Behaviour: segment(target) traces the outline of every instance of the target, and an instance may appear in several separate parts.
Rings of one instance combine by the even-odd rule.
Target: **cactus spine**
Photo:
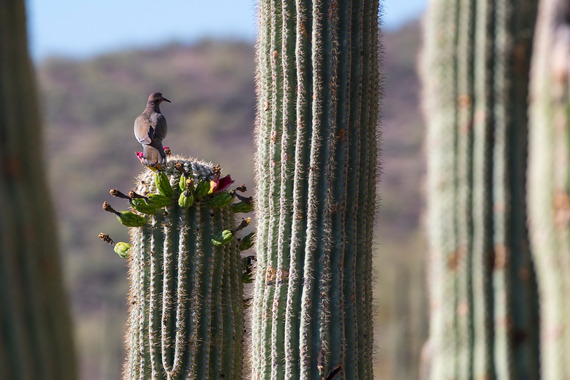
[[[27,48],[26,14],[23,0],[6,0],[0,4],[0,105],[0,245],[0,379],[75,379],[77,375],[71,324],[61,274],[53,212],[45,177],[44,158],[42,154],[42,136],[34,76]]]
[[[213,198],[207,195],[195,200],[189,208],[180,207],[178,201],[182,191],[179,185],[182,172],[189,173],[195,183],[212,180],[212,165],[196,161],[174,158],[167,163],[165,171],[173,190],[170,205],[152,215],[143,227],[131,228],[132,248],[129,261],[130,292],[129,297],[129,325],[126,337],[127,355],[124,372],[124,379],[200,379],[215,378],[238,379],[242,377],[243,296],[242,269],[238,239],[220,243],[214,237],[225,230],[234,230],[236,226],[231,205],[213,208],[210,202]],[[157,192],[152,172],[147,170],[139,178],[136,193],[143,195]],[[183,170],[176,169],[175,163],[182,164]]]
[[[258,74],[257,157],[256,161],[258,234],[257,246],[258,264],[254,295],[252,372],[255,379],[318,379],[338,374],[345,379],[372,379],[372,234],[376,197],[377,124],[379,91],[378,55],[378,1],[292,1],[261,0],[259,8],[260,34],[257,48]]]
[[[536,0],[522,3],[509,0],[481,0],[477,1],[437,0],[431,3],[426,25],[426,38],[423,57],[424,104],[428,126],[428,224],[432,256],[430,271],[431,321],[430,344],[433,350],[432,379],[503,378],[538,378],[537,302],[536,287],[525,224],[526,216],[525,196],[526,172],[528,70],[536,8]]]
[[[567,298],[570,293],[570,233],[569,220],[570,204],[570,98],[569,72],[570,52],[570,26],[568,22],[570,7],[567,1],[555,0],[541,0],[532,65],[530,124],[529,203],[531,240],[538,278],[541,303],[541,375],[544,380],[565,379],[570,378],[570,363],[567,358],[570,347],[570,305]]]

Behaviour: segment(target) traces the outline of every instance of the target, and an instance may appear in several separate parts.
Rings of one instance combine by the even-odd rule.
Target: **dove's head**
[[[171,101],[163,97],[162,93],[158,92],[154,92],[150,94],[150,95],[147,102],[150,105],[158,105],[164,101],[171,103],[169,102]]]

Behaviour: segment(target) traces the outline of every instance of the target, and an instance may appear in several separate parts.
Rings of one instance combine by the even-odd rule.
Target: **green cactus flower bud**
[[[251,233],[242,238],[239,247],[240,251],[242,251],[246,250],[250,248],[254,245],[255,239],[255,232],[251,232]]]
[[[172,197],[173,191],[173,190],[168,177],[164,172],[156,172],[154,175],[154,181],[160,193],[166,197]]]
[[[200,180],[196,187],[195,192],[194,194],[196,199],[200,199],[207,195],[210,189],[210,182],[208,181]]]
[[[178,202],[179,206],[183,208],[188,208],[192,206],[194,202],[194,197],[192,191],[187,189],[187,190],[181,193]]]
[[[180,176],[179,183],[179,187],[181,191],[185,191],[186,189],[186,181],[188,178],[186,173],[184,173]]]
[[[120,257],[124,259],[128,259],[130,255],[130,252],[132,245],[128,243],[124,242],[117,242],[114,248],[115,253],[117,253]]]
[[[223,230],[214,236],[211,240],[211,241],[214,246],[221,246],[226,244],[232,241],[234,238],[232,231],[228,230]]]
[[[231,205],[232,211],[235,213],[248,213],[253,211],[254,207],[253,202],[249,203],[242,202],[238,202]]]
[[[117,218],[121,224],[122,224],[128,227],[141,227],[145,225],[146,223],[146,218],[140,215],[134,213],[130,211],[122,211],[117,214]]]
[[[145,200],[141,198],[132,198],[130,201],[131,206],[137,211],[144,214],[153,215],[158,211],[158,208],[147,204]]]
[[[215,208],[228,206],[232,201],[233,200],[233,196],[231,193],[227,192],[223,192],[215,196],[211,199],[209,203],[210,207]]]
[[[153,207],[158,208],[162,208],[168,206],[170,203],[170,197],[160,194],[150,194],[148,197],[147,204]]]

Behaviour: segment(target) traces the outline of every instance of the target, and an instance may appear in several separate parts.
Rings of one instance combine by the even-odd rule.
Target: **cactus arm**
[[[532,35],[535,2],[527,2],[522,6],[506,1],[469,1],[433,2],[428,18],[424,61],[429,69],[423,72],[426,91],[425,105],[428,112],[429,180],[429,226],[433,262],[430,271],[432,306],[430,340],[435,353],[431,377],[474,378],[486,377],[517,378],[531,374],[537,378],[538,354],[535,336],[537,309],[533,270],[528,249],[525,224],[526,214],[524,201],[526,140],[526,103],[528,76],[528,60]]]
[[[289,0],[276,7],[270,0],[262,2],[260,14],[261,32],[258,49],[259,72],[263,73],[270,69],[273,75],[267,80],[275,83],[272,102],[259,111],[257,132],[258,157],[262,157],[268,149],[274,162],[257,160],[258,182],[262,194],[258,195],[258,216],[277,221],[278,230],[258,235],[259,268],[254,305],[254,318],[265,324],[255,337],[253,376],[264,378],[326,378],[335,369],[341,371],[352,366],[356,375],[371,377],[371,363],[363,363],[372,358],[371,332],[362,330],[371,327],[371,315],[370,269],[362,267],[356,276],[358,265],[370,263],[373,212],[375,201],[375,161],[376,135],[374,130],[377,116],[377,78],[373,72],[363,75],[363,70],[376,71],[376,36],[362,37],[363,33],[375,34],[377,30],[377,3],[350,2]],[[348,182],[353,170],[359,172],[351,194],[356,201],[359,195],[361,204],[347,206]],[[354,350],[361,346],[370,353],[359,357],[350,352],[356,363],[346,363],[347,349]],[[275,36],[280,51],[265,48],[267,34]],[[258,89],[261,99],[268,99],[267,85],[260,79]],[[346,326],[345,309],[352,313],[353,326]],[[351,117],[353,103],[355,112],[370,112],[370,115]],[[351,328],[354,340],[348,343],[344,332]],[[357,50],[349,51],[355,34],[358,39]],[[358,86],[352,86],[350,79],[356,72]],[[352,55],[357,55],[358,68],[354,69]],[[262,178],[271,182],[268,188],[259,182]],[[347,218],[351,221],[349,234],[344,224]],[[285,361],[284,372],[278,365],[282,357]],[[355,208],[351,216],[347,215],[347,208]],[[347,274],[345,264],[352,257]],[[275,196],[276,201],[260,202]],[[263,125],[267,119],[272,123],[271,127]],[[345,286],[347,276],[353,283]],[[267,336],[270,322],[272,335]],[[353,146],[357,151],[350,156]]]
[[[70,320],[65,292],[62,284],[53,211],[45,176],[41,128],[33,69],[28,54],[25,5],[23,1],[12,0],[3,2],[0,9],[0,100],[3,105],[0,111],[0,156],[2,164],[0,171],[0,189],[2,212],[0,219],[0,291],[0,308],[3,312],[0,327],[0,352],[2,356],[0,374],[1,378],[51,378],[76,379],[76,367]]]
[[[536,266],[541,305],[541,375],[543,379],[561,379],[570,377],[570,364],[567,358],[570,347],[570,334],[567,327],[570,319],[570,307],[568,303],[570,284],[568,277],[570,250],[568,219],[570,184],[569,169],[570,157],[569,149],[570,92],[568,63],[570,59],[568,15],[570,11],[567,1],[545,0],[539,3],[539,14],[532,58],[529,151],[529,191],[528,195],[532,251]]]

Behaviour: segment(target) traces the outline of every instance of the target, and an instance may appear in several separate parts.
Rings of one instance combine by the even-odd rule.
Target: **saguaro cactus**
[[[240,241],[233,235],[240,227],[236,226],[232,205],[233,193],[221,192],[210,186],[210,180],[216,177],[211,164],[174,157],[166,164],[165,175],[160,182],[149,169],[138,178],[138,187],[130,195],[134,209],[146,213],[147,220],[142,227],[131,227],[132,248],[126,253],[129,257],[129,276],[130,282],[128,331],[126,337],[127,356],[124,372],[124,379],[180,379],[184,378],[203,379],[238,379],[242,377],[243,295]],[[138,224],[136,220],[117,212],[125,224]],[[119,247],[115,250],[124,256],[125,252]],[[213,188],[214,195],[206,195]],[[115,195],[126,196],[114,190]]]
[[[42,137],[34,76],[27,48],[26,14],[23,0],[7,0],[0,3],[0,224],[0,379],[76,379],[76,366],[69,311],[62,282],[53,211],[46,182],[44,160],[42,153]]]
[[[541,304],[541,322],[542,378],[549,380],[570,378],[570,363],[567,358],[570,347],[570,306],[568,299],[570,292],[570,97],[570,6],[566,0],[541,0],[532,64],[530,123],[529,204],[532,247],[537,269]]]
[[[431,2],[426,24],[426,37],[423,55],[424,106],[428,125],[428,226],[432,255],[430,268],[432,379],[500,378],[505,379],[538,378],[537,301],[535,278],[527,239],[525,201],[526,170],[528,73],[537,1],[518,2],[510,0],[436,0]]]
[[[256,137],[257,153],[256,159],[258,235],[257,245],[258,265],[254,293],[252,370],[254,379],[317,379],[325,378],[372,379],[372,235],[376,198],[377,123],[379,96],[378,45],[378,1],[354,1],[262,0],[259,7],[260,33],[257,49],[258,108]]]

